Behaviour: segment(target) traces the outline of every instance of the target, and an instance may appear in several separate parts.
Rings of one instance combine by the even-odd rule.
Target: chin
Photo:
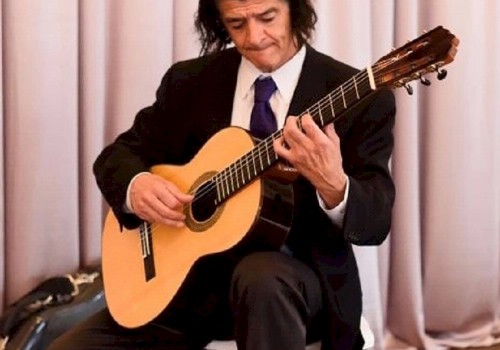
[[[260,71],[268,73],[274,71],[276,68],[276,63],[267,61],[266,62],[258,61],[253,61],[254,66],[258,68]]]
[[[271,72],[276,69],[278,68],[278,59],[277,61],[275,55],[270,53],[271,52],[264,52],[265,50],[259,54],[255,54],[253,58],[248,59],[253,63],[253,65],[263,72]]]

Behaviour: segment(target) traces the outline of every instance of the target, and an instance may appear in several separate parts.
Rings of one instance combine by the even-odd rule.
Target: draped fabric
[[[478,346],[500,342],[500,97],[500,2],[493,0],[404,0],[315,0],[319,20],[313,44],[317,49],[362,69],[396,47],[438,25],[448,27],[461,41],[455,61],[447,67],[449,76],[441,82],[430,74],[431,87],[413,82],[414,94],[410,97],[403,88],[396,91],[398,113],[395,131],[395,149],[391,163],[397,189],[391,237],[380,247],[355,247],[360,269],[364,294],[364,314],[375,333],[377,349],[440,349],[452,346]],[[1,33],[0,138],[0,201],[0,291],[4,307],[45,278],[99,262],[101,226],[107,209],[94,182],[91,166],[99,151],[130,125],[138,109],[153,102],[162,75],[173,62],[199,55],[199,48],[193,26],[197,0],[2,0],[0,8]]]

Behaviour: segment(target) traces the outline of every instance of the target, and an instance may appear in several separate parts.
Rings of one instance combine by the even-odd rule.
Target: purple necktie
[[[257,79],[254,84],[254,106],[251,113],[250,130],[252,135],[260,139],[264,139],[277,130],[277,122],[269,102],[270,98],[277,88],[277,87],[271,76],[263,79]]]

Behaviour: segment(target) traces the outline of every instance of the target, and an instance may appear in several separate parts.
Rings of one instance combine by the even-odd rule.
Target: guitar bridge
[[[154,278],[156,275],[154,260],[153,249],[152,233],[151,224],[144,221],[140,226],[141,245],[145,276],[145,280],[148,281]]]

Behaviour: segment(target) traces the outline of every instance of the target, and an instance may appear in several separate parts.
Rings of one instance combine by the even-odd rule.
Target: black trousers
[[[239,350],[304,350],[306,342],[317,340],[321,316],[322,298],[319,280],[313,271],[303,263],[288,255],[278,252],[259,252],[250,254],[240,260],[223,255],[204,258],[194,266],[184,285],[166,310],[156,319],[144,326],[133,329],[127,329],[120,326],[114,321],[107,310],[102,311],[63,335],[50,346],[48,350],[93,350],[124,349],[201,350],[211,339],[236,339]]]

